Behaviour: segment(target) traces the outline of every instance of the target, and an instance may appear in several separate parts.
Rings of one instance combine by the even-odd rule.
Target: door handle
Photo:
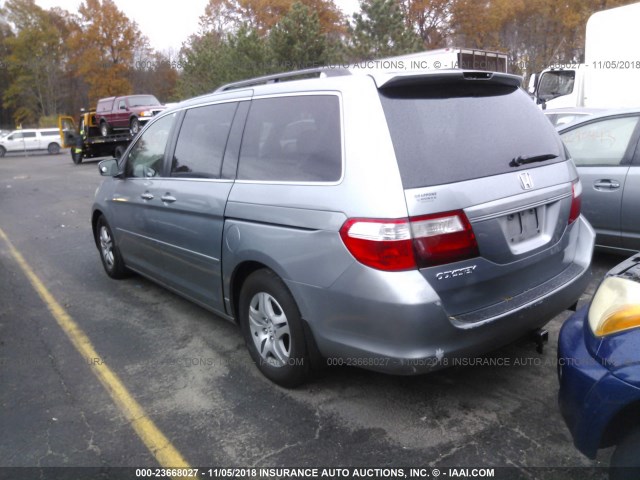
[[[615,180],[606,179],[603,179],[595,181],[593,185],[595,189],[600,190],[614,190],[620,188],[620,184],[619,182]]]
[[[154,197],[154,195],[149,192],[144,192],[146,193],[141,194],[141,198],[145,200],[152,200]]]
[[[177,199],[170,194],[168,193],[161,197],[162,202],[168,203],[172,203],[176,201]]]

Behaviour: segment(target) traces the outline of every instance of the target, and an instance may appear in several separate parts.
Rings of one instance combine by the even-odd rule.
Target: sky
[[[204,12],[208,0],[114,0],[119,9],[137,23],[141,32],[149,38],[151,46],[155,50],[177,55],[183,43],[190,35],[198,32],[199,26],[199,18]],[[36,0],[37,4],[46,9],[57,6],[71,12],[77,12],[82,0]],[[349,16],[358,9],[359,0],[335,0],[337,5]]]

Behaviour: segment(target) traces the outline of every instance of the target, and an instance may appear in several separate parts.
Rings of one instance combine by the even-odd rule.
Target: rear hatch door
[[[399,77],[378,87],[394,146],[405,193],[409,217],[418,220],[441,214],[463,215],[470,223],[478,250],[471,256],[423,262],[421,272],[438,293],[450,315],[470,322],[501,314],[559,287],[578,272],[572,272],[572,244],[569,236],[580,190],[575,169],[553,127],[519,86],[519,77],[481,72],[454,71],[433,75]]]

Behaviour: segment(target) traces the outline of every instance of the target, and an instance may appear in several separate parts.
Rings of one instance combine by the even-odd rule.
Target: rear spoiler
[[[423,73],[412,72],[407,74],[370,73],[379,89],[399,87],[447,83],[454,83],[479,82],[496,85],[518,88],[522,85],[522,77],[515,75],[503,73],[469,70],[444,70],[436,72],[434,71]]]

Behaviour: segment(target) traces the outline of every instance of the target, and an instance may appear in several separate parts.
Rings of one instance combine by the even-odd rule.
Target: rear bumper
[[[595,236],[589,224],[581,217],[571,234],[576,235],[571,262],[567,265],[573,274],[558,284],[551,283],[545,293],[515,305],[512,310],[472,323],[461,322],[447,315],[438,296],[418,271],[390,273],[376,271],[357,264],[351,268],[327,290],[298,284],[288,285],[296,298],[304,300],[300,304],[303,316],[308,322],[319,350],[330,365],[351,365],[392,374],[419,374],[458,364],[460,359],[482,354],[505,345],[546,324],[550,319],[576,302],[588,284],[591,276],[590,264]]]
[[[595,458],[598,449],[608,445],[602,445],[605,432],[613,419],[625,406],[640,401],[640,389],[623,381],[612,374],[609,369],[596,360],[589,352],[586,346],[585,335],[592,335],[586,326],[588,307],[584,307],[569,318],[564,324],[559,334],[558,347],[559,406],[563,417],[572,435],[576,448],[588,457]]]

